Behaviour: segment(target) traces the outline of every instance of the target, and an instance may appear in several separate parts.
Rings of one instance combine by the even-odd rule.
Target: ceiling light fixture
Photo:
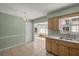
[[[24,12],[24,16],[23,19],[26,23],[27,21],[26,12]]]

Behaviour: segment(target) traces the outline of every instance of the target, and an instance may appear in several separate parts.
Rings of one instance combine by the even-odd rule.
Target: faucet
[[[70,39],[72,40],[76,40],[76,35],[71,35]]]
[[[67,41],[69,37],[67,33],[66,36]]]
[[[65,36],[67,40],[76,40],[76,35],[66,34],[66,36]]]
[[[76,35],[74,35],[73,39],[76,40]]]
[[[66,34],[66,39],[68,40],[72,40],[73,39],[71,34]]]

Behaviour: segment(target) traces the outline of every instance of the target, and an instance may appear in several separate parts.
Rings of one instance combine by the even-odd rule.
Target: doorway
[[[34,39],[38,39],[45,40],[45,38],[48,34],[48,22],[42,22],[40,23],[35,23],[34,26]]]
[[[43,49],[45,52],[45,47],[46,49],[45,44],[45,38],[48,34],[48,22],[42,22],[40,23],[35,23],[34,26],[34,40],[36,47]]]

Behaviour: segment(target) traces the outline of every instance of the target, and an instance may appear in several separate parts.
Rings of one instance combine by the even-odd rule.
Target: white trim
[[[12,46],[6,48],[0,49],[0,51],[6,50],[17,46],[24,44],[26,42],[22,42],[24,43],[20,43]]]
[[[9,47],[6,47],[6,48],[0,49],[0,51],[6,50],[20,45],[29,43],[31,41],[23,42]],[[32,41],[32,40],[31,40]]]
[[[11,35],[5,36],[0,37],[0,39],[3,39],[12,37],[23,36],[25,35],[23,34],[19,34],[15,35]]]

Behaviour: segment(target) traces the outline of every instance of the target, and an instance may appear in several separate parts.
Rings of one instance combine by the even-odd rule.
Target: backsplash
[[[48,36],[60,36],[61,34],[57,31],[53,31],[49,29],[48,30]]]
[[[60,34],[60,32],[53,31],[49,29],[48,30],[48,36],[54,36],[67,38],[67,37],[69,34]],[[73,40],[76,40],[79,41],[79,35],[76,35],[70,34],[70,36]],[[75,39],[74,38],[75,35]]]

